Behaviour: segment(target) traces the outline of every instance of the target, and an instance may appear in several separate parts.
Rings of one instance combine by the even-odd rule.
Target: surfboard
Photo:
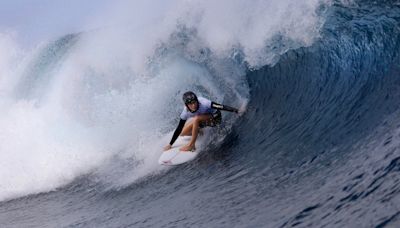
[[[198,147],[196,151],[181,151],[178,149],[185,145],[190,141],[191,137],[189,136],[180,136],[175,142],[171,149],[167,151],[162,152],[162,153],[158,161],[159,165],[165,165],[170,166],[182,164],[191,161],[197,157],[199,153],[198,149]]]

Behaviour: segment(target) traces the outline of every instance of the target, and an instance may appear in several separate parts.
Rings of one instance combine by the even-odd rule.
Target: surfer
[[[239,113],[238,109],[224,105],[219,104],[215,102],[209,100],[203,97],[197,97],[195,93],[188,91],[183,94],[183,101],[185,106],[180,116],[180,120],[178,125],[175,131],[169,144],[164,147],[164,151],[170,150],[173,144],[179,136],[192,136],[190,142],[186,145],[180,148],[181,151],[191,151],[195,150],[195,144],[200,128],[209,127],[214,127],[220,124],[222,119],[221,110]],[[185,125],[186,121],[190,118],[193,119]]]

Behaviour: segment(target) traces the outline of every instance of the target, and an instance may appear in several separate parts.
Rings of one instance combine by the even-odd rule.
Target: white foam
[[[127,40],[132,39],[132,47],[138,48],[139,52],[144,54],[143,50],[149,49],[150,56],[156,43],[163,42],[168,42],[169,35],[176,31],[178,27],[185,27],[194,31],[196,40],[192,45],[200,45],[211,50],[216,55],[223,57],[231,55],[233,49],[241,49],[247,62],[253,67],[258,67],[272,62],[279,55],[292,48],[311,45],[314,40],[319,37],[319,32],[324,21],[319,12],[321,4],[328,5],[330,1],[326,0],[314,0],[298,1],[284,0],[254,1],[250,2],[241,0],[198,1],[174,0],[166,4],[162,1],[137,1],[133,2],[125,1],[116,4],[106,17],[107,25],[114,30],[118,37]],[[91,23],[98,25],[105,21],[103,16]],[[121,24],[126,25],[121,28]]]

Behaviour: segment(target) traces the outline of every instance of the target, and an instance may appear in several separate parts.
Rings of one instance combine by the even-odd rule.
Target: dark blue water
[[[220,145],[212,146],[195,161],[143,179],[121,189],[109,189],[96,182],[90,174],[79,178],[68,185],[50,192],[14,199],[0,203],[0,219],[2,227],[400,227],[400,24],[400,8],[398,2],[365,2],[348,5],[335,4],[327,10],[326,20],[320,38],[311,46],[292,50],[281,56],[276,64],[248,70],[246,77],[250,88],[250,99],[246,113],[235,122],[232,130]]]

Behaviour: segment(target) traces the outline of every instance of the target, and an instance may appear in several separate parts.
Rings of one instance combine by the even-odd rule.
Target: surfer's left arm
[[[186,120],[182,119],[180,119],[179,123],[175,131],[174,132],[174,133],[169,144],[164,147],[164,151],[171,149],[171,148],[173,144],[176,140],[182,131],[183,128],[185,124]]]
[[[239,110],[236,108],[225,105],[219,104],[215,102],[211,102],[211,108],[219,110],[227,111],[237,113],[239,113]]]

